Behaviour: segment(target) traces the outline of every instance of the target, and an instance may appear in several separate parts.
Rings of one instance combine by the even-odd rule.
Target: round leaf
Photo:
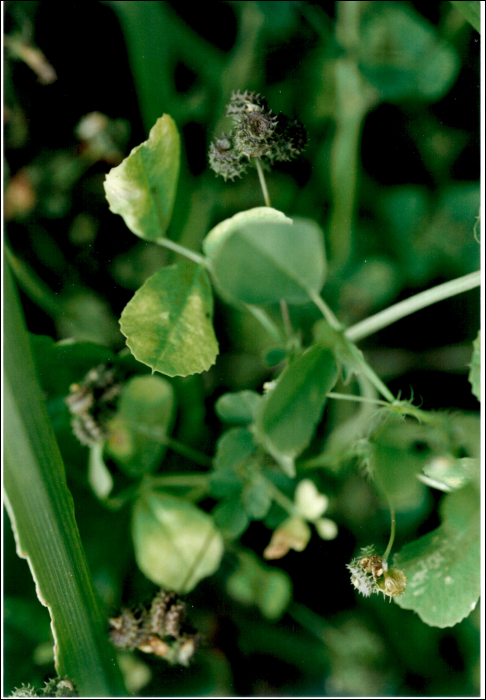
[[[153,582],[162,587],[181,593],[186,593],[193,589],[201,579],[211,575],[218,569],[224,550],[222,537],[215,527],[211,517],[191,503],[166,494],[152,492],[143,495],[134,506],[132,529],[136,560],[141,571]]]
[[[132,150],[130,155],[108,173],[104,184],[106,196],[112,212],[121,215],[129,229],[136,235],[147,240],[156,241],[164,236],[170,221],[177,185],[180,157],[180,140],[176,125],[169,115],[164,115],[157,120],[149,134],[149,139]]]
[[[396,599],[397,604],[402,608],[414,610],[426,624],[443,628],[457,624],[475,608],[480,592],[480,537],[479,498],[474,486],[470,485],[444,498],[444,522],[440,527],[404,547],[394,558],[394,565],[405,572],[407,579],[407,586],[403,595]]]
[[[221,243],[236,230],[248,223],[257,222],[271,222],[292,224],[292,220],[287,217],[281,212],[270,207],[257,207],[246,211],[240,212],[220,223],[211,230],[202,242],[202,246],[204,253],[208,256],[212,256]]]
[[[213,302],[210,284],[205,270],[192,262],[188,261],[163,268],[150,277],[134,296],[125,308],[120,319],[121,330],[127,338],[127,344],[136,358],[156,371],[172,376],[184,376],[205,371],[214,363],[218,352],[218,346],[212,325]]]
[[[258,407],[262,397],[254,391],[246,390],[240,392],[223,394],[215,403],[215,410],[220,419],[229,423],[240,423],[244,424],[251,423],[254,419]]]
[[[250,223],[230,232],[210,254],[211,268],[217,285],[224,297],[248,304],[269,304],[284,299],[291,303],[300,304],[309,302],[309,292],[319,292],[323,285],[325,277],[325,262],[323,238],[322,232],[316,224],[309,220],[299,219],[291,226],[284,223]]]
[[[161,377],[147,375],[133,377],[127,384],[123,391],[116,416],[109,424],[110,432],[106,447],[128,476],[138,476],[151,471],[158,467],[166,449],[165,445],[151,436],[151,431],[162,438],[169,432],[174,406],[174,394],[172,386],[168,381]]]

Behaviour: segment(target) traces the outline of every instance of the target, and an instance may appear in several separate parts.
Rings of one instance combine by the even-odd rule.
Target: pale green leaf
[[[105,499],[109,494],[113,487],[113,478],[103,459],[103,443],[95,443],[90,449],[88,464],[88,481],[93,491],[99,499]]]
[[[150,277],[134,296],[125,308],[120,319],[121,330],[127,338],[127,343],[136,359],[157,371],[170,376],[184,376],[205,371],[214,363],[219,350],[212,325],[213,304],[211,288],[205,269],[192,262],[186,261],[162,269]]]
[[[480,332],[479,330],[476,338],[473,342],[473,353],[470,366],[469,379],[472,388],[472,392],[477,399],[481,401],[480,391],[481,393],[481,345]]]
[[[397,604],[402,608],[414,610],[428,625],[442,627],[453,626],[469,615],[476,605],[480,594],[480,527],[479,496],[476,488],[472,484],[458,491],[445,497],[443,509],[443,522],[440,527],[404,547],[394,558],[394,566],[404,571],[407,577],[407,586],[403,595],[396,599]]]
[[[284,299],[291,303],[300,304],[309,302],[309,293],[318,293],[324,284],[326,268],[323,233],[313,221],[297,218],[291,226],[286,223],[248,223],[230,232],[209,255],[210,265],[217,287],[225,299],[251,304],[269,304]]]
[[[193,589],[201,579],[211,575],[218,569],[224,549],[222,537],[215,527],[212,517],[189,502],[164,493],[147,492],[136,501],[133,512],[132,529],[136,560],[142,572],[155,584],[180,593],[186,593]]]
[[[262,399],[258,393],[248,390],[238,392],[225,394],[218,398],[215,404],[215,410],[220,419],[229,423],[240,423],[245,424],[250,423],[254,420],[257,409]]]
[[[258,434],[264,445],[274,457],[284,456],[293,460],[307,447],[323,412],[327,394],[332,388],[338,376],[334,356],[330,349],[315,344],[290,364],[281,375],[275,388],[265,397],[256,423]]]
[[[270,207],[257,207],[245,211],[239,212],[233,216],[221,222],[210,231],[202,242],[202,247],[204,252],[207,256],[211,257],[224,240],[234,232],[245,224],[257,222],[266,223],[271,222],[292,224],[292,220],[284,215],[283,213]]]
[[[176,125],[169,115],[164,115],[157,120],[150,132],[148,140],[136,147],[124,161],[109,172],[104,183],[106,196],[112,212],[121,215],[129,229],[138,236],[147,240],[156,241],[164,237],[170,221],[177,185],[180,157],[180,141]]]
[[[257,475],[244,486],[241,497],[246,511],[252,519],[260,520],[264,518],[267,514],[272,502],[272,493],[270,484],[261,475]]]
[[[118,407],[117,413],[107,426],[109,434],[106,447],[113,458],[119,463],[122,470],[130,476],[139,476],[155,469],[159,466],[167,447],[161,441],[170,431],[173,416],[174,402],[174,392],[171,384],[165,378],[146,375],[133,377],[124,388]]]

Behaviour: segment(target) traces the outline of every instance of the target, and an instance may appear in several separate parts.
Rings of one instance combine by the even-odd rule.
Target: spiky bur
[[[382,593],[390,598],[399,596],[404,592],[406,585],[406,576],[403,571],[395,568],[388,568],[388,562],[376,553],[376,549],[372,545],[362,549],[359,556],[354,558],[347,567],[351,574],[351,581],[354,586],[363,596],[368,597],[373,593]]]
[[[9,697],[46,697],[78,697],[78,694],[74,687],[73,683],[66,677],[55,677],[45,682],[44,687],[40,690],[38,690],[29,684],[20,686],[22,688],[16,688]]]
[[[103,441],[107,436],[105,428],[106,423],[116,410],[116,406],[122,387],[118,370],[110,364],[97,366],[89,371],[80,383],[71,384],[69,395],[65,398],[65,402],[72,416],[71,424],[74,434],[82,444],[90,446]]]
[[[307,140],[306,130],[298,120],[292,120],[283,114],[274,115],[268,108],[267,101],[261,95],[251,92],[234,91],[226,108],[226,116],[231,117],[233,121],[233,131],[212,142],[209,151],[209,164],[212,169],[226,180],[241,176],[246,171],[250,160],[257,157],[264,166],[269,167],[276,161],[290,161],[304,150]]]
[[[148,606],[144,606],[135,610],[124,609],[119,616],[110,619],[110,639],[114,646],[120,649],[139,650],[145,653],[151,653],[164,659],[171,664],[176,664],[187,666],[194,655],[201,641],[201,635],[185,623],[186,609],[185,603],[173,592],[168,592],[161,590],[156,595]]]

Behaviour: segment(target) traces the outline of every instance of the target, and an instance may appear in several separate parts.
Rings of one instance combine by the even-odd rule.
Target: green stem
[[[287,303],[285,299],[280,299],[280,306],[281,314],[286,334],[288,339],[293,338],[293,330],[291,322]]]
[[[396,529],[396,515],[394,507],[390,499],[388,499],[389,503],[390,510],[391,524],[391,531],[389,541],[385,552],[383,556],[383,560],[387,561],[391,551],[394,542]]]
[[[284,339],[279,329],[273,321],[264,310],[257,306],[247,304],[246,307],[250,313],[254,316],[267,331],[277,343],[284,344]]]
[[[181,474],[157,476],[150,476],[149,480],[151,486],[166,487],[204,487],[207,491],[209,487],[208,474],[194,473],[189,473],[185,474]]]
[[[463,292],[470,290],[480,285],[481,281],[481,271],[477,271],[437,286],[406,299],[348,328],[345,332],[346,337],[351,341],[356,342],[419,310]]]
[[[366,362],[360,352],[352,342],[348,342],[348,350],[361,368],[363,372],[373,384],[380,393],[390,402],[394,402],[395,398],[382,381],[375,373],[372,369]],[[310,291],[309,295],[314,304],[318,307],[331,327],[338,331],[342,331],[343,328],[339,321],[325,301],[316,292]]]
[[[41,309],[53,318],[57,318],[65,312],[63,305],[58,300],[56,296],[51,290],[35,272],[23,261],[14,254],[9,245],[5,241],[4,248],[5,255],[16,278],[20,286],[30,299]]]
[[[128,425],[135,431],[155,441],[165,445],[175,452],[183,456],[204,467],[212,467],[212,459],[206,455],[193,448],[183,444],[168,436],[162,431],[132,422]]]
[[[378,405],[389,406],[389,402],[376,399],[371,399],[366,397],[349,394],[345,394],[334,392],[329,392],[326,397],[330,398],[339,399],[353,401]]]
[[[313,291],[309,291],[309,296],[313,302],[321,312],[328,323],[331,327],[338,331],[343,330],[343,327],[339,321],[325,301],[320,297],[320,295]]]
[[[198,264],[205,264],[205,257],[198,254],[176,243],[170,239],[166,238],[158,238],[155,242],[159,245],[167,248],[181,255],[182,255]]]
[[[257,170],[266,206],[271,207],[269,196],[263,171],[260,160],[259,158],[254,158],[253,160],[255,163]]]
[[[278,504],[292,516],[295,514],[295,506],[292,500],[286,496],[275,486],[271,480],[267,478],[262,475],[262,479],[266,482],[272,495],[273,500]]]

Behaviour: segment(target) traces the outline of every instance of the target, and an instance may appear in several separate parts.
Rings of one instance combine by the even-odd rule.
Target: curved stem
[[[338,331],[343,330],[343,326],[339,321],[330,308],[320,295],[313,291],[309,291],[309,296],[312,301],[322,313],[324,317],[331,327]]]
[[[480,270],[437,286],[406,299],[348,328],[345,332],[347,338],[355,342],[364,338],[419,310],[463,292],[470,290],[480,285],[481,279]]]
[[[290,318],[288,306],[286,299],[280,299],[280,306],[281,314],[286,334],[288,339],[291,339],[293,336],[293,330]]]
[[[284,339],[279,329],[273,321],[264,310],[257,306],[247,304],[246,307],[250,312],[259,322],[267,331],[277,343],[282,344],[284,343]]]
[[[182,255],[198,264],[205,264],[205,258],[201,255],[182,246],[167,238],[158,238],[156,243],[173,251]]]
[[[253,160],[255,163],[257,170],[266,206],[269,207],[271,206],[269,196],[263,171],[259,158],[254,158]]]
[[[168,436],[162,431],[130,421],[129,425],[134,431],[144,435],[154,441],[165,445],[175,452],[181,455],[204,467],[212,467],[212,459],[206,455],[191,447],[183,444]]]
[[[385,552],[383,556],[383,560],[387,561],[391,551],[393,544],[395,536],[396,528],[396,515],[394,507],[390,499],[388,499],[390,511],[391,523],[391,531],[389,541]]]

